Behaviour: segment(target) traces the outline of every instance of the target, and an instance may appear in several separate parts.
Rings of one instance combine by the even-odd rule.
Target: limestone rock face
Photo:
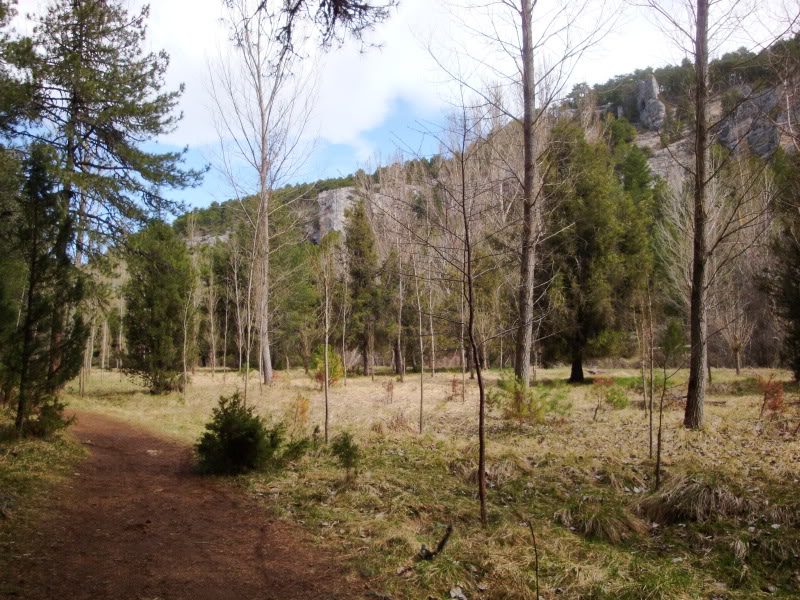
[[[332,231],[336,231],[343,232],[345,225],[345,211],[352,206],[355,196],[354,187],[345,187],[338,189],[323,191],[318,194],[317,201],[319,208],[319,226],[313,237],[317,238],[313,241],[317,242],[328,233]]]
[[[755,94],[749,86],[744,85],[737,88],[738,96],[745,99],[721,122],[719,141],[730,150],[741,150],[748,147],[753,154],[763,157],[774,152],[780,142],[780,127],[776,120],[781,118],[779,106],[780,98],[779,89],[772,88]]]
[[[637,106],[639,113],[639,122],[646,130],[656,131],[661,129],[664,123],[666,115],[666,108],[663,102],[658,99],[659,88],[656,78],[651,74],[645,79],[638,82],[636,90],[637,100]]]

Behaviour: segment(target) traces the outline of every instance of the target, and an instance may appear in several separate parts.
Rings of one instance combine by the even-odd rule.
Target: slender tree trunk
[[[741,375],[741,349],[737,347],[735,350],[735,361],[736,375],[739,376]]]
[[[107,319],[104,319],[102,327],[101,354],[101,370],[105,372],[107,364],[108,344],[108,323]]]
[[[654,404],[655,382],[654,378],[655,344],[655,340],[653,324],[652,297],[648,286],[648,331],[649,341],[648,345],[649,349],[649,380],[650,392],[649,415],[649,455],[652,459],[653,443],[653,418]]]
[[[532,35],[532,0],[522,0],[522,80],[523,102],[523,156],[524,160],[523,187],[523,211],[520,277],[518,299],[519,306],[517,342],[515,365],[515,376],[527,387],[530,383],[530,358],[533,341],[532,329],[534,308],[535,256],[535,243],[536,165],[536,150],[534,130],[535,93],[534,64],[534,49]]]
[[[187,356],[188,352],[189,316],[191,300],[187,299],[184,310],[183,321],[183,333],[182,356],[183,373],[182,376],[182,392],[185,394],[187,390],[188,384]]]
[[[402,346],[402,314],[404,295],[404,287],[402,277],[399,278],[399,305],[397,319],[397,325],[398,329],[396,343],[396,349],[395,353],[396,357],[396,373],[399,375],[401,384],[404,380],[404,370]]]
[[[707,280],[706,202],[708,154],[707,110],[708,76],[708,18],[709,0],[697,0],[695,46],[695,126],[694,221],[692,280],[690,304],[690,338],[691,344],[687,401],[684,419],[685,428],[700,429],[704,422],[704,402],[706,382],[707,346],[706,284]]]
[[[374,320],[370,320],[368,328],[368,343],[369,371],[371,379],[374,383],[374,369],[375,363],[374,340],[375,335],[374,330]]]
[[[35,241],[30,251],[26,312],[23,324],[23,342],[21,356],[21,363],[17,402],[17,412],[15,420],[15,431],[18,436],[22,434],[29,411],[29,384],[28,377],[31,359],[34,333],[33,312],[33,301],[39,276],[36,258],[38,251],[38,245]]]
[[[210,335],[211,370],[212,378],[215,376],[217,355],[216,340],[216,294],[213,273],[213,261],[209,268],[208,304]]]
[[[422,308],[419,286],[419,279],[416,266],[416,260],[412,258],[413,272],[414,272],[416,296],[418,312],[418,332],[420,359],[420,391],[419,414],[419,433],[423,433],[423,418],[424,396],[424,354],[423,331]]]
[[[636,333],[638,348],[639,346],[640,364],[640,377],[642,386],[643,400],[643,407],[645,411],[645,415],[647,418],[648,402],[648,393],[645,366],[646,358],[645,323],[646,318],[643,299],[639,304],[642,312],[642,320],[640,329],[635,309],[633,311],[634,329]]]
[[[227,351],[228,347],[227,343],[228,329],[228,324],[229,304],[228,299],[226,293],[225,304],[224,329],[223,334],[222,364],[223,381],[225,381],[227,373],[226,364]]]
[[[347,367],[346,342],[347,312],[347,296],[348,292],[347,290],[348,276],[345,268],[344,281],[344,291],[342,303],[342,355],[343,377],[343,385],[347,387]]]
[[[367,331],[364,332],[364,337],[362,345],[362,356],[363,372],[365,376],[369,376],[369,345],[370,347],[369,338],[369,333],[368,329],[369,327],[367,324]]]
[[[657,449],[655,479],[655,490],[660,489],[661,477],[662,438],[663,426],[663,414],[664,402],[666,391],[666,369],[664,372],[664,381],[662,387],[662,391],[659,406],[659,415],[657,437]]]
[[[95,321],[93,317],[91,325],[88,348],[87,361],[86,363],[87,375],[91,375],[93,364],[95,341],[96,329]]]
[[[501,369],[503,368],[503,336],[500,336],[499,343],[499,353],[498,368]]]
[[[475,336],[475,311],[474,286],[472,270],[472,253],[468,213],[464,196],[465,185],[462,185],[462,212],[464,223],[465,269],[468,315],[468,324],[467,331],[479,389],[479,420],[478,429],[479,445],[478,480],[480,511],[480,520],[485,527],[488,523],[487,491],[486,480],[486,447],[485,424],[485,387],[479,357],[479,350]]]
[[[325,437],[325,443],[329,443],[329,359],[328,355],[329,343],[329,286],[327,270],[324,275],[324,391],[325,413],[324,433]],[[324,266],[327,269],[327,265]]]
[[[430,375],[433,379],[435,375],[436,365],[436,353],[435,336],[433,316],[433,294],[432,285],[429,284],[428,288],[429,312],[429,324],[430,346],[431,350],[430,359],[431,372]]]

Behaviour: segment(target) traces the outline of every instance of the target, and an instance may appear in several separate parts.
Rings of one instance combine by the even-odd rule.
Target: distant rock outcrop
[[[719,142],[730,150],[743,149],[746,145],[753,154],[763,157],[775,151],[780,143],[780,126],[778,122],[784,116],[779,108],[780,92],[777,87],[756,93],[747,85],[742,85],[734,90],[736,97],[740,98],[739,104],[723,120],[720,127]]]
[[[332,190],[323,191],[318,194],[317,199],[319,210],[319,225],[313,236],[316,243],[328,233],[332,231],[336,231],[343,232],[345,225],[345,211],[352,206],[355,196],[355,191],[353,187],[345,187]]]
[[[663,126],[666,115],[666,108],[663,102],[658,99],[659,87],[656,78],[651,74],[645,79],[638,82],[636,89],[636,99],[640,125],[647,130],[656,131],[660,130]]]

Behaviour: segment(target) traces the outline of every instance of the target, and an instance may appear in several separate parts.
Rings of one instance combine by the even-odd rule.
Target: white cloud
[[[387,22],[377,27],[373,37],[383,47],[363,52],[355,42],[327,53],[320,61],[320,83],[314,131],[319,133],[323,143],[351,145],[358,160],[366,161],[376,150],[375,145],[365,138],[365,133],[383,125],[398,99],[407,102],[418,114],[432,115],[445,106],[443,76],[420,41],[432,37],[440,48],[446,46],[451,35],[473,49],[477,47],[463,32],[459,33],[444,7],[447,0],[402,0],[399,8]],[[175,132],[163,138],[161,142],[198,147],[215,143],[217,138],[209,109],[210,103],[206,88],[207,58],[216,56],[219,48],[227,45],[227,33],[221,21],[224,11],[222,0],[150,0],[151,9],[149,47],[154,51],[165,49],[172,58],[167,80],[170,90],[184,82],[186,88],[180,104],[184,119]],[[681,59],[661,33],[639,11],[629,10],[617,29],[586,56],[574,73],[573,81],[587,80],[592,83],[639,68]],[[20,12],[38,12],[46,4],[45,0],[20,0]],[[141,6],[144,0],[124,0],[132,11]]]

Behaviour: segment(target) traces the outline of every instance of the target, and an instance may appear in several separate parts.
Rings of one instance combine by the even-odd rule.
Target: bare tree
[[[739,221],[723,219],[715,223],[709,216],[715,202],[714,189],[727,160],[712,166],[710,150],[720,123],[726,118],[735,114],[737,108],[764,90],[754,88],[721,114],[712,114],[711,107],[725,88],[724,82],[711,80],[709,73],[710,58],[733,39],[748,32],[748,24],[757,19],[758,5],[752,0],[680,0],[676,1],[644,0],[636,3],[647,8],[656,18],[663,31],[680,49],[693,58],[694,76],[691,92],[694,121],[690,142],[690,160],[682,161],[676,154],[672,155],[687,175],[691,192],[691,257],[689,307],[690,352],[688,393],[684,424],[688,428],[702,428],[704,420],[704,403],[708,361],[708,310],[714,303],[709,294],[715,278],[711,272],[730,269],[729,256],[719,261],[715,256],[721,246],[725,246],[740,228]],[[753,44],[759,49],[768,46],[769,42],[759,40]],[[741,205],[741,200],[733,200],[733,206]],[[720,227],[718,231],[709,231],[714,226]]]
[[[531,379],[531,355],[534,343],[536,292],[536,252],[541,236],[541,179],[539,164],[546,145],[541,138],[542,118],[561,97],[577,61],[613,27],[619,15],[617,3],[610,0],[566,2],[545,5],[537,0],[500,0],[494,3],[473,2],[457,7],[481,15],[478,23],[470,21],[472,17],[461,19],[466,31],[498,53],[502,60],[497,65],[483,56],[476,56],[474,49],[466,49],[459,53],[478,63],[483,73],[497,81],[499,86],[509,86],[520,92],[511,104],[501,102],[495,86],[487,88],[484,80],[477,84],[459,80],[522,129],[522,173],[517,173],[521,206],[520,222],[521,228],[518,248],[519,268],[515,361],[515,375],[527,386]],[[537,73],[536,64],[538,58],[542,66]],[[452,71],[445,67],[448,73],[458,79]]]
[[[270,217],[274,209],[272,192],[298,171],[306,157],[305,132],[310,116],[315,87],[309,66],[301,68],[293,54],[284,52],[278,38],[280,24],[275,14],[263,8],[259,0],[230,0],[228,22],[233,42],[233,54],[222,57],[210,67],[209,90],[214,106],[221,151],[218,167],[225,176],[234,195],[239,201],[243,218],[250,232],[244,299],[245,311],[245,376],[244,395],[247,399],[251,345],[258,331],[258,360],[263,384],[272,382],[272,361],[270,345],[270,306],[271,290],[270,256],[272,235]]]
[[[406,277],[414,279],[416,290],[420,291],[420,284],[432,281],[452,290],[463,300],[462,317],[450,311],[433,315],[434,321],[448,322],[463,331],[477,380],[478,390],[478,491],[481,521],[486,524],[488,517],[486,475],[486,384],[483,373],[483,346],[491,340],[491,336],[482,339],[479,335],[481,317],[478,298],[478,286],[485,276],[496,268],[495,257],[497,253],[492,246],[496,233],[492,216],[496,211],[492,193],[493,182],[485,175],[490,172],[485,162],[487,154],[484,150],[491,141],[491,136],[499,130],[491,128],[486,104],[479,101],[472,103],[463,98],[467,90],[461,87],[462,96],[456,101],[459,107],[443,130],[428,132],[440,143],[442,159],[433,174],[421,176],[415,183],[421,190],[437,190],[437,201],[426,204],[427,215],[417,216],[415,200],[407,197],[392,198],[395,206],[403,206],[405,210],[383,211],[381,215],[392,220],[412,251],[411,272]],[[418,324],[421,338],[424,334],[422,316],[424,312],[422,294],[417,293]],[[506,256],[510,250],[500,250],[501,255]],[[421,260],[430,255],[433,260]]]
[[[316,274],[317,283],[320,291],[322,304],[321,309],[324,349],[324,377],[323,381],[324,401],[324,433],[325,443],[329,442],[329,398],[330,376],[329,353],[331,290],[335,274],[335,253],[338,240],[323,239],[314,261],[313,267]]]

